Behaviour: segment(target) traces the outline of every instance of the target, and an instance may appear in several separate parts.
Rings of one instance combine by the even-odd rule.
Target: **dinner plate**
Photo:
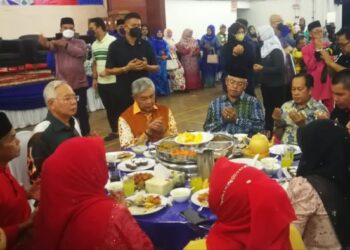
[[[288,147],[293,147],[295,151],[294,150],[294,155],[296,155],[301,154],[301,150],[299,146],[295,145],[280,144],[276,144],[276,145],[271,146],[269,150],[271,154],[277,155],[281,155],[283,154],[285,149],[288,145]]]
[[[174,141],[179,144],[184,145],[197,145],[205,143],[211,141],[214,137],[214,135],[210,133],[206,132],[186,132],[187,134],[196,135],[201,134],[202,136],[202,140],[198,142],[191,142],[193,141],[188,142],[184,142],[181,140],[182,134],[179,134],[179,135],[175,137]]]
[[[134,158],[136,159],[132,159],[119,163],[117,168],[122,171],[127,172],[133,172],[147,170],[153,168],[155,165],[155,160],[147,158]],[[126,168],[126,164],[131,163],[136,160],[138,160],[141,159],[147,161],[147,165],[141,166],[136,167],[135,169],[131,169],[127,167]]]
[[[106,153],[106,161],[109,163],[119,163],[123,161],[129,160],[135,158],[136,154],[134,152],[126,151],[118,151],[114,152],[110,152]],[[117,158],[123,154],[127,154],[130,155],[125,158],[119,159],[121,158]]]
[[[198,191],[193,194],[192,194],[191,198],[191,202],[196,205],[200,207],[207,207],[205,208],[209,207],[209,206],[208,202],[203,202],[203,203],[198,200],[198,196],[201,194],[208,192],[209,192],[209,189],[207,188],[199,190]]]
[[[152,159],[155,158],[156,154],[155,148],[154,150],[147,150],[143,153],[144,157]]]
[[[148,173],[154,175],[154,171],[152,170],[144,170],[142,171],[137,171],[126,174],[127,177],[132,177],[137,174],[144,173]]]
[[[153,196],[159,196],[161,200],[161,204],[159,206],[155,207],[149,208],[134,206],[129,206],[128,208],[130,212],[133,216],[141,216],[155,213],[165,208],[167,204],[167,198],[161,195],[149,193],[145,194],[138,194],[128,197],[127,200],[135,200],[137,196],[141,195],[147,197],[152,195]]]
[[[257,160],[254,165],[252,165],[253,161],[253,159],[249,158],[237,158],[229,160],[232,162],[245,164],[249,166],[254,167],[260,170],[264,169],[263,168],[263,164],[259,161]]]

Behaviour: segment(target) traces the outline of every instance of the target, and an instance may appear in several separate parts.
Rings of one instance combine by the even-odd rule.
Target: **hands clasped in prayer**
[[[298,126],[304,126],[306,123],[306,118],[304,114],[300,112],[294,111],[290,111],[288,114],[289,118]],[[279,108],[275,108],[273,112],[272,116],[275,121],[281,121],[282,119],[282,110]]]
[[[155,119],[148,124],[147,133],[151,135],[156,134],[162,134],[165,130],[163,123],[163,118],[161,117],[159,117]]]
[[[221,114],[222,114],[223,119],[227,122],[235,122],[237,118],[237,114],[235,109],[232,107],[224,107],[222,110]]]

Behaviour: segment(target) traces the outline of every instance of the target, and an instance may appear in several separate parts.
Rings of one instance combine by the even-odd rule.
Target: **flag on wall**
[[[20,6],[29,5],[103,5],[103,0],[0,0],[0,5],[11,5],[15,6],[22,5]]]

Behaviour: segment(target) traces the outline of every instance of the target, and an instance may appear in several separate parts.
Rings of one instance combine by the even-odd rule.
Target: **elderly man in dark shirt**
[[[117,75],[117,91],[118,95],[116,98],[118,102],[117,109],[116,119],[131,105],[133,104],[133,100],[131,90],[131,85],[134,80],[144,77],[147,77],[150,72],[157,72],[159,69],[154,52],[151,46],[148,42],[141,39],[141,19],[138,13],[129,13],[124,17],[124,22],[125,37],[122,37],[111,43],[109,47],[105,71],[100,73],[100,76],[111,75]]]
[[[45,120],[37,125],[34,129],[34,137],[37,133],[41,133],[38,140],[37,138],[33,144],[31,152],[34,160],[35,158],[35,162],[36,171],[41,171],[41,163],[54,152],[57,147],[64,141],[73,137],[82,135],[77,120],[73,117],[77,110],[77,102],[79,98],[74,92],[72,88],[65,82],[60,80],[56,80],[48,83],[44,90],[44,98],[49,111]],[[35,175],[38,176],[37,172]]]
[[[82,135],[88,135],[90,132],[90,128],[87,110],[87,89],[88,85],[84,67],[84,63],[87,51],[86,43],[83,40],[74,38],[74,22],[72,18],[66,17],[61,19],[61,23],[60,30],[62,33],[63,38],[55,40],[49,42],[45,37],[41,36],[39,38],[39,43],[43,46],[49,49],[55,53],[56,71],[56,78],[67,82],[72,87],[74,91],[79,97],[77,115],[82,131]]]
[[[332,111],[331,115],[331,119],[335,120],[348,129],[350,134],[350,69],[345,69],[336,73],[332,80],[332,90],[336,106],[334,110]]]

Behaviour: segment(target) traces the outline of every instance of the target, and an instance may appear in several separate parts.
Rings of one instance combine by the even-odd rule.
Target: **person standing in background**
[[[217,39],[221,45],[222,46],[227,42],[226,27],[226,25],[222,24],[221,26],[220,24],[220,29],[218,34],[216,35]]]
[[[165,29],[164,32],[164,39],[167,43],[169,48],[170,54],[170,58],[176,62],[178,66],[178,68],[172,70],[168,70],[170,85],[172,91],[182,91],[186,89],[186,84],[184,76],[184,69],[179,60],[178,59],[176,51],[176,45],[174,40],[172,37],[173,34],[171,29]]]
[[[60,30],[62,33],[63,38],[56,40],[49,41],[42,35],[39,36],[39,42],[42,46],[51,50],[55,54],[56,70],[56,78],[59,80],[63,80],[70,84],[78,98],[78,109],[76,115],[79,121],[82,135],[85,136],[90,134],[90,127],[87,109],[87,89],[88,87],[87,78],[85,74],[84,63],[87,51],[87,46],[83,40],[74,38],[74,20],[68,16],[61,19],[60,26]]]
[[[331,80],[326,63],[322,60],[321,55],[321,51],[329,47],[330,43],[323,41],[323,30],[320,21],[314,21],[308,25],[308,29],[310,34],[311,40],[309,44],[302,48],[302,52],[303,56],[303,60],[306,66],[306,72],[313,76],[314,80],[314,87],[312,93],[313,98],[317,100],[323,102],[331,113],[334,108],[334,102],[331,89]]]
[[[192,36],[194,32],[190,29],[184,29],[181,40],[176,45],[178,52],[181,56],[180,61],[184,68],[185,73],[186,85],[186,90],[192,90],[202,88],[202,85],[200,77],[199,69],[198,60],[200,53],[200,49],[196,40]]]
[[[200,47],[203,53],[202,56],[200,64],[201,68],[202,77],[204,85],[204,87],[214,87],[215,85],[216,75],[218,68],[218,64],[212,63],[208,63],[208,55],[216,54],[217,56],[218,52],[218,51],[221,46],[215,34],[215,28],[212,24],[207,27],[207,34],[202,36],[200,43]]]
[[[159,29],[157,29],[156,32],[155,36],[150,40],[150,42],[156,54],[157,62],[159,66],[159,71],[154,73],[151,73],[150,76],[154,83],[156,88],[156,92],[157,96],[163,96],[168,95],[171,93],[170,86],[168,80],[168,78],[166,66],[166,60],[170,57],[170,53],[167,42],[163,39],[163,32]]]
[[[285,57],[284,51],[278,38],[275,34],[271,26],[266,25],[259,28],[260,39],[263,41],[263,45],[261,48],[261,64],[254,64],[253,67],[255,72],[261,72],[261,80],[260,78],[263,101],[265,112],[265,129],[267,134],[271,135],[273,128],[273,123],[272,114],[274,109],[281,107],[285,100],[285,81],[284,77]]]
[[[150,72],[156,72],[159,70],[153,49],[149,43],[141,38],[141,18],[139,14],[134,12],[131,12],[125,16],[124,21],[125,36],[111,43],[109,47],[108,52],[105,71],[101,72],[99,76],[116,75],[118,80],[117,87],[117,94],[116,98],[117,102],[117,108],[116,119],[118,120],[121,113],[130,106],[133,102],[131,91],[131,85],[133,81],[139,78],[148,76]]]
[[[104,71],[106,62],[109,45],[117,39],[106,32],[106,26],[102,18],[96,18],[89,19],[89,29],[95,35],[96,39],[92,46],[92,54],[93,62],[92,66],[93,72],[93,80],[92,84],[94,89],[98,92],[101,99],[106,110],[107,116],[108,121],[111,129],[111,133],[104,138],[105,141],[109,141],[117,138],[117,120],[116,116],[117,110],[117,89],[116,76],[112,75],[103,77],[98,74]]]

